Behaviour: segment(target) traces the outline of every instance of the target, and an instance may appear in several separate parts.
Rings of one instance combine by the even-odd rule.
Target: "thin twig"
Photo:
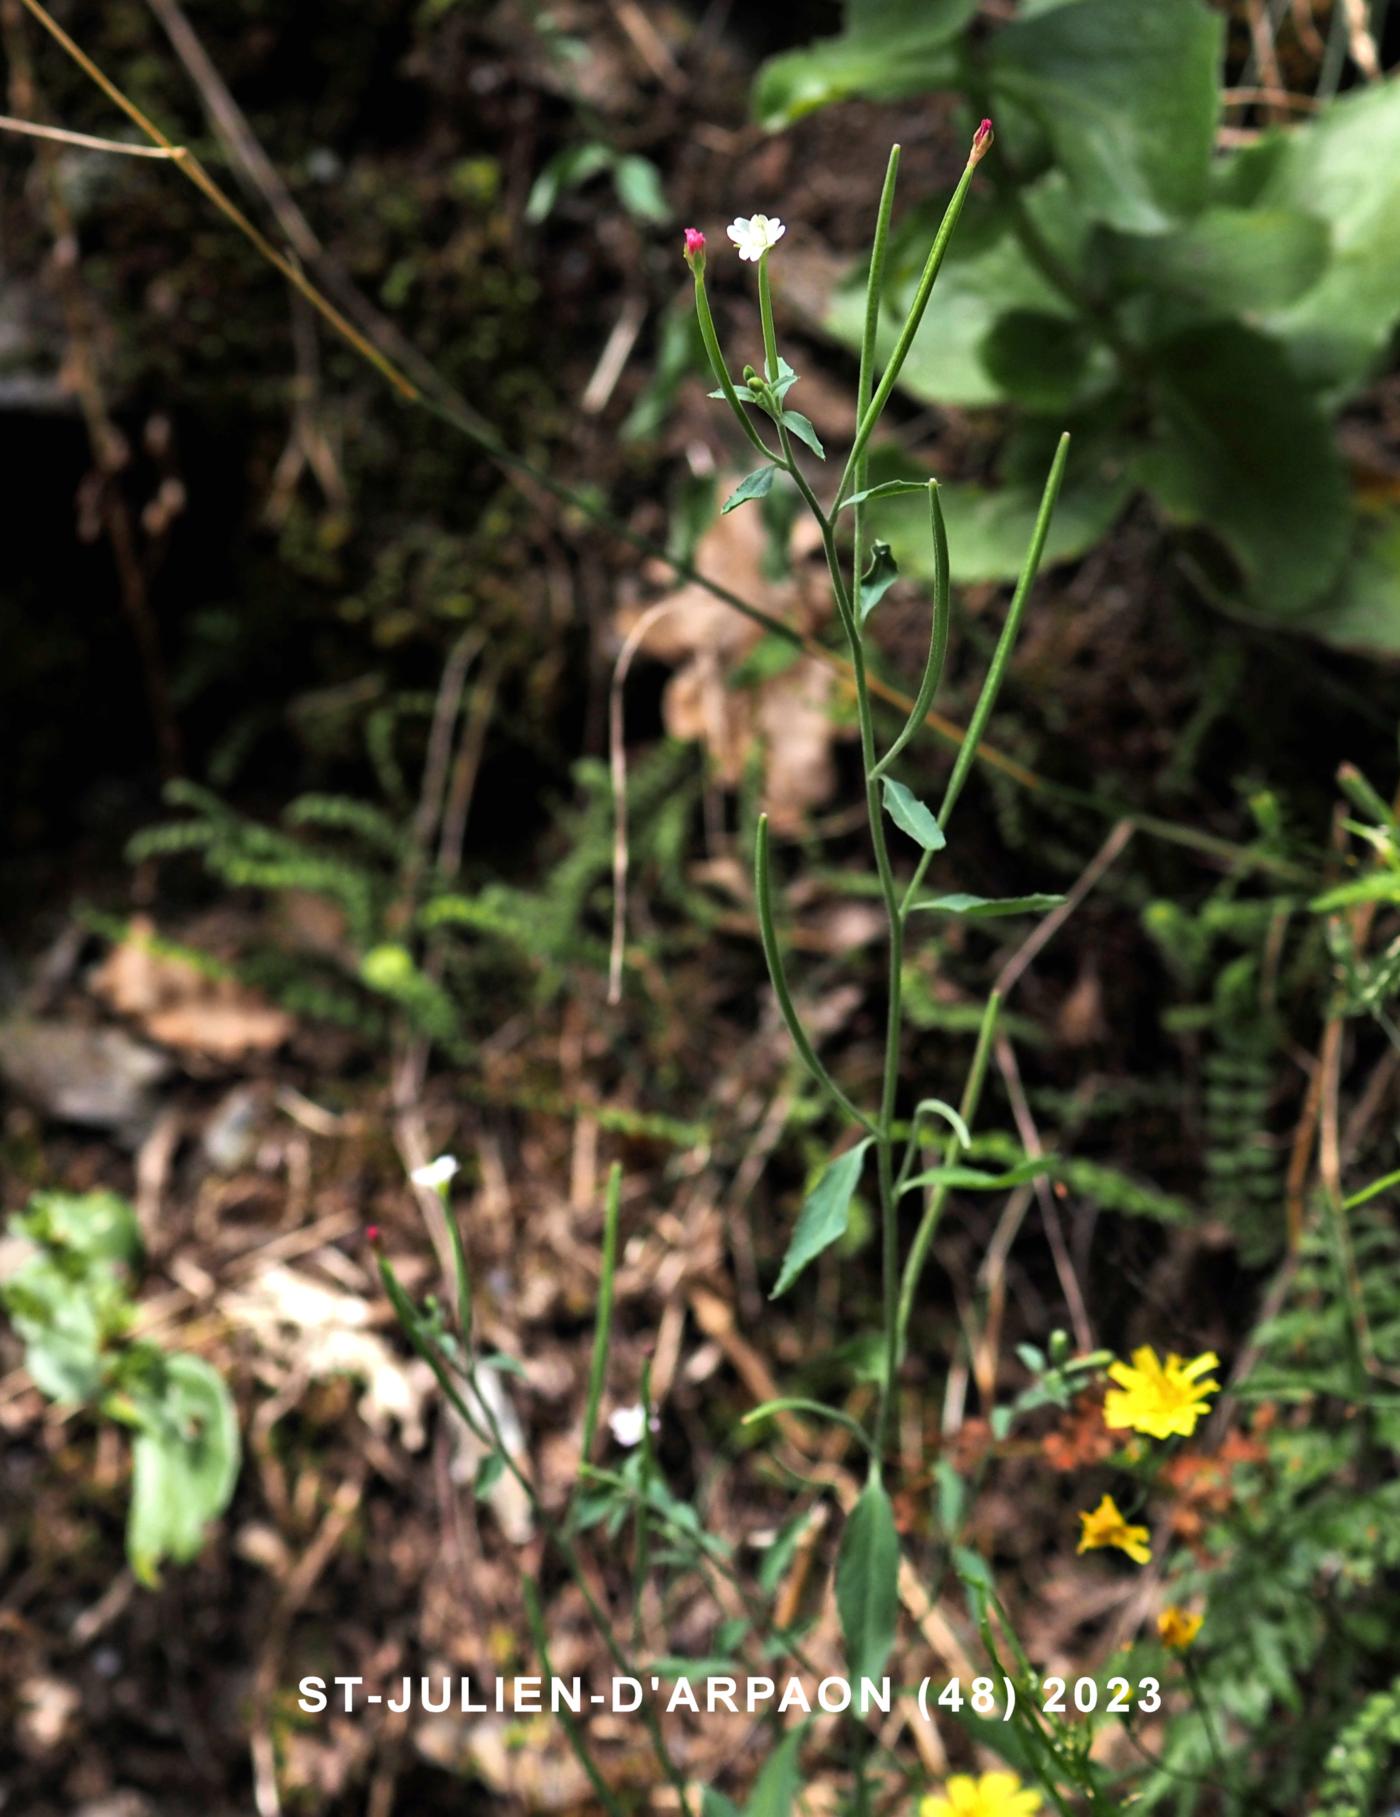
[[[84,149],[146,159],[171,160],[187,156],[185,148],[136,145],[0,114],[0,130],[75,146]]]

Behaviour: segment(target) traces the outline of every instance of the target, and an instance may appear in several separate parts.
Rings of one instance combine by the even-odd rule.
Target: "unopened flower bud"
[[[695,273],[703,272],[704,266],[706,242],[705,235],[698,229],[691,227],[684,229],[684,256],[687,263]]]
[[[382,1244],[382,1233],[380,1227],[376,1224],[369,1224],[365,1230],[365,1237],[367,1242],[377,1250]]]
[[[969,159],[970,164],[975,167],[982,159],[994,140],[993,124],[990,118],[983,118],[974,134]]]

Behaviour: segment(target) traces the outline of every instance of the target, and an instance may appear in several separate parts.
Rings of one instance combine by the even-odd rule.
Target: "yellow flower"
[[[1157,1616],[1157,1626],[1160,1639],[1167,1649],[1183,1651],[1194,1643],[1202,1627],[1204,1620],[1203,1614],[1188,1612],[1176,1606],[1168,1606]]]
[[[1128,1524],[1111,1495],[1105,1494],[1097,1508],[1090,1512],[1081,1512],[1079,1516],[1083,1526],[1077,1550],[1081,1554],[1088,1550],[1109,1547],[1121,1549],[1136,1563],[1144,1565],[1150,1561],[1149,1530],[1146,1526]]]
[[[1042,1810],[1043,1801],[1038,1793],[1024,1787],[1014,1772],[994,1771],[979,1776],[957,1775],[948,1780],[941,1794],[926,1796],[919,1805],[919,1817],[1033,1817]]]
[[[1132,1365],[1116,1361],[1108,1368],[1109,1377],[1120,1386],[1107,1392],[1104,1410],[1105,1425],[1111,1429],[1128,1428],[1158,1439],[1192,1435],[1200,1418],[1208,1411],[1208,1395],[1219,1390],[1220,1383],[1213,1379],[1203,1381],[1199,1378],[1220,1365],[1215,1352],[1205,1353],[1188,1362],[1173,1352],[1162,1363],[1151,1347],[1140,1347],[1132,1352]]]

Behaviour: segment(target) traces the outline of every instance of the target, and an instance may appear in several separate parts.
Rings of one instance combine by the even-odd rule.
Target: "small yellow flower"
[[[1194,1643],[1203,1625],[1204,1615],[1200,1613],[1190,1613],[1176,1606],[1168,1606],[1156,1617],[1159,1636],[1164,1646],[1171,1650],[1184,1651]]]
[[[979,1776],[957,1775],[948,1780],[941,1794],[932,1794],[921,1800],[918,1817],[1033,1817],[1042,1810],[1043,1802],[1038,1792],[1023,1787],[1016,1774],[1005,1771],[994,1771]]]
[[[1189,1438],[1200,1419],[1209,1409],[1208,1396],[1220,1389],[1219,1381],[1199,1379],[1220,1365],[1216,1354],[1209,1351],[1188,1362],[1172,1352],[1163,1363],[1150,1346],[1133,1350],[1131,1366],[1115,1360],[1107,1373],[1119,1386],[1106,1394],[1103,1419],[1109,1429],[1129,1429],[1161,1440],[1177,1435]]]
[[[1081,1554],[1089,1550],[1110,1547],[1121,1549],[1136,1563],[1144,1565],[1150,1561],[1149,1529],[1145,1526],[1128,1524],[1112,1496],[1105,1494],[1097,1508],[1090,1512],[1081,1512],[1079,1517],[1083,1525],[1077,1551]]]

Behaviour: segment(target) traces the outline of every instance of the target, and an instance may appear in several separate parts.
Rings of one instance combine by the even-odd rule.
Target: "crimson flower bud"
[[[971,148],[969,161],[974,167],[978,164],[992,144],[994,139],[993,123],[989,118],[983,118],[974,135]]]
[[[702,271],[704,267],[706,241],[704,233],[693,227],[684,229],[684,258],[693,271]]]

